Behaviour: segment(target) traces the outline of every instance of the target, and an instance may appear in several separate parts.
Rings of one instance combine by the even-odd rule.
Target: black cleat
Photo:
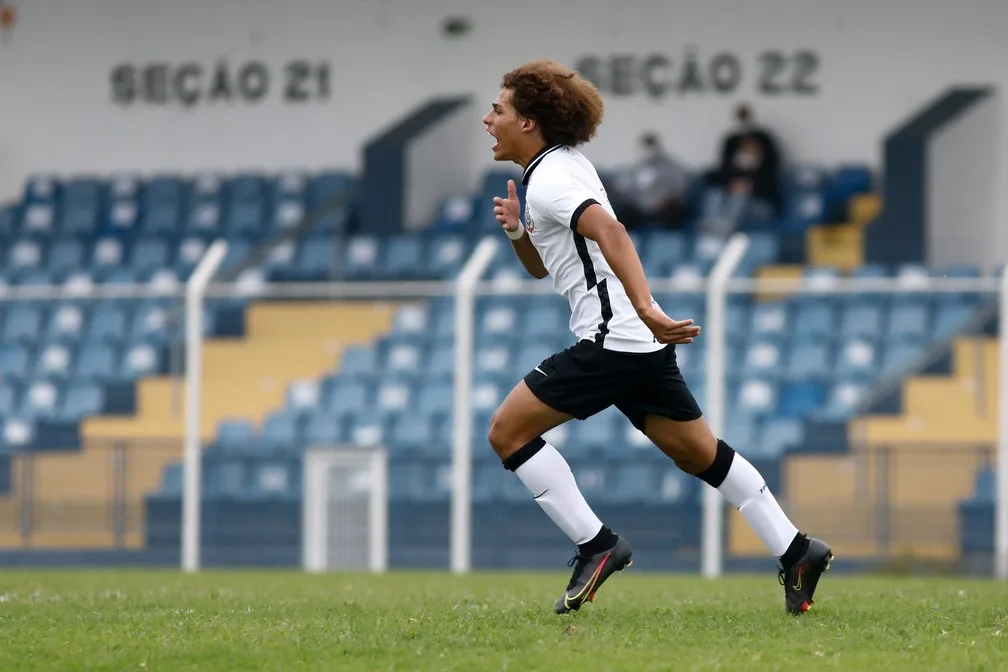
[[[608,550],[589,556],[578,554],[567,564],[574,567],[571,579],[564,593],[555,605],[555,613],[562,614],[579,609],[587,601],[594,601],[596,591],[614,572],[621,571],[632,564],[632,551],[628,542],[623,537],[617,537],[617,542]]]
[[[789,569],[779,568],[779,581],[785,590],[785,603],[787,612],[798,615],[806,613],[814,602],[813,597],[818,583],[823,573],[829,571],[831,563],[834,557],[830,548],[823,542],[814,538],[809,538],[809,546],[804,556]]]

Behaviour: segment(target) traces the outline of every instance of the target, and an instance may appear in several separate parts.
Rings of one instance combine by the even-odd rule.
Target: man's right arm
[[[510,239],[515,252],[529,274],[538,279],[546,277],[548,273],[537,250],[532,243],[527,232],[523,228],[520,216],[516,186],[514,180],[508,180],[508,198],[494,197],[494,215]],[[520,229],[522,234],[514,238]]]
[[[532,243],[526,231],[520,238],[511,240],[512,245],[516,254],[529,274],[538,279],[544,278],[549,274],[537,250]]]

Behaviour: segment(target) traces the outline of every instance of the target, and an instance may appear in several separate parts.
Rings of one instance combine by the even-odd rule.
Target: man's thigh
[[[524,381],[532,393],[544,404],[581,421],[598,413],[612,405],[625,393],[627,382],[627,373],[611,355],[600,346],[590,341],[582,341],[544,360],[525,376]]]
[[[674,348],[670,347],[654,355],[653,360],[642,374],[641,381],[626,397],[615,402],[616,406],[631,422],[640,431],[646,433],[645,421],[648,415],[660,416],[676,422],[686,423],[697,420],[703,416],[700,407],[686,383],[676,363]]]

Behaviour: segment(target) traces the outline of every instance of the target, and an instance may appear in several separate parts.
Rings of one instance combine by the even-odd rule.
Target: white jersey
[[[583,154],[573,148],[557,145],[543,150],[530,161],[521,180],[526,190],[525,228],[552,279],[555,290],[567,299],[571,308],[570,328],[578,340],[593,340],[609,350],[629,352],[650,352],[664,348],[638,316],[624,288],[605,259],[598,245],[577,232],[577,222],[583,212],[592,204],[598,204],[615,216],[602,183],[593,165]]]

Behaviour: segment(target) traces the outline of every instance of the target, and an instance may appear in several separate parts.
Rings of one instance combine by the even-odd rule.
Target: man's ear
[[[530,117],[521,117],[521,126],[522,132],[526,132],[526,133],[535,131],[538,125],[535,119]]]

